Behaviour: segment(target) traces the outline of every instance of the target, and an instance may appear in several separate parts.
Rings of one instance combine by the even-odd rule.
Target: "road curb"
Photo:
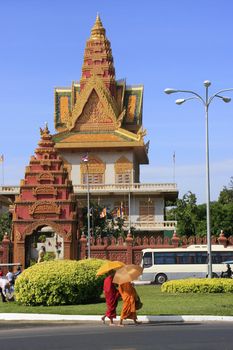
[[[49,314],[39,314],[17,313],[0,313],[0,321],[55,321],[53,322],[62,321],[77,322],[102,323],[101,316],[91,315],[71,315]],[[210,315],[212,316],[190,315],[169,315],[167,316],[138,316],[138,320],[143,323],[180,322],[233,322],[233,316],[216,316]],[[117,321],[120,319],[117,317]]]

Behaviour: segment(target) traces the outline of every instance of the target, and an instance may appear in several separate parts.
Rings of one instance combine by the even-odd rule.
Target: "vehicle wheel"
[[[155,283],[158,284],[162,284],[167,281],[167,276],[165,274],[161,273],[157,275],[156,274]]]
[[[212,273],[212,278],[219,278],[218,274],[213,272]],[[208,275],[206,275],[206,278],[208,278]]]

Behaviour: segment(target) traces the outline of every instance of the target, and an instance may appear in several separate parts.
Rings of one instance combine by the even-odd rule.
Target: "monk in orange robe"
[[[123,284],[119,285],[119,291],[122,298],[123,304],[120,319],[120,326],[123,326],[123,320],[128,318],[133,320],[135,324],[141,323],[137,321],[137,319],[136,308],[135,303],[137,299],[137,293],[135,289],[131,283],[129,282],[128,282]]]
[[[114,325],[113,320],[116,316],[116,310],[118,302],[118,299],[120,295],[118,291],[113,282],[115,271],[110,271],[108,276],[105,278],[104,283],[103,290],[105,295],[107,308],[105,315],[101,318],[104,324],[105,323],[105,319],[107,316],[110,320],[110,325]]]

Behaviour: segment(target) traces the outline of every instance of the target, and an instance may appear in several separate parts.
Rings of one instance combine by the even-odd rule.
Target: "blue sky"
[[[137,84],[144,84],[144,110],[143,123],[148,132],[146,140],[150,140],[150,166],[141,166],[141,182],[174,182],[173,153],[176,153],[175,170],[175,177],[181,196],[190,190],[196,194],[199,203],[205,202],[205,128],[204,107],[196,101],[190,101],[179,107],[173,102],[182,95],[164,95],[163,90],[167,87],[193,90],[204,95],[203,81],[209,79],[212,83],[210,90],[211,94],[225,88],[233,88],[233,26],[232,22],[233,4],[231,0],[147,0],[104,0],[100,1],[58,0],[9,0],[1,1],[0,24],[1,49],[0,64],[0,87],[1,125],[0,154],[4,154],[4,184],[17,186],[24,175],[25,168],[39,141],[39,129],[47,121],[51,132],[54,132],[54,88],[60,86],[70,86],[73,80],[80,80],[85,44],[98,11],[107,32],[107,36],[111,43],[117,79],[126,78],[128,85]],[[226,104],[219,99],[215,99],[210,106],[209,117],[211,201],[217,199],[220,190],[228,184],[233,173],[233,102]],[[227,94],[233,98],[233,91]]]

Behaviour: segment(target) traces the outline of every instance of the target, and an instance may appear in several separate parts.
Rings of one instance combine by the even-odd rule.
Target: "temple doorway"
[[[39,252],[42,248],[45,251],[44,260],[48,260],[63,259],[64,257],[64,245],[63,238],[59,234],[54,231],[52,227],[48,226],[45,226],[33,231],[31,235],[26,236],[25,243],[25,266],[26,268],[33,265],[38,261]]]

